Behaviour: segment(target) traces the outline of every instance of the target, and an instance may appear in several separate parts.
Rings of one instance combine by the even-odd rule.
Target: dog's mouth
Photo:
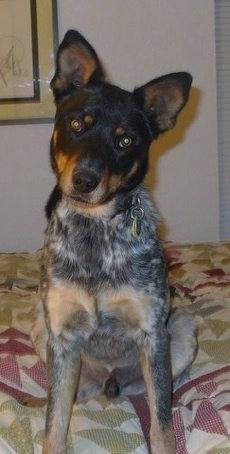
[[[115,194],[120,191],[129,186],[130,182],[138,169],[138,163],[135,161],[129,169],[125,169],[121,172],[113,172],[100,162],[95,165],[91,162],[76,162],[76,158],[75,155],[70,157],[63,153],[59,152],[56,156],[58,183],[65,199],[69,201],[76,210],[86,209],[88,210],[95,207],[104,206],[113,199]]]
[[[66,199],[73,203],[76,207],[83,208],[87,207],[87,209],[105,205],[110,201],[122,185],[122,175],[111,175],[107,172],[100,176],[92,171],[84,172],[79,172],[73,173],[71,178],[65,179],[61,177],[59,183]]]
[[[73,202],[74,203],[79,205],[80,206],[89,206],[87,207],[94,206],[102,205],[105,203],[110,199],[110,196],[109,195],[105,195],[102,197],[96,197],[93,195],[90,196],[78,195],[73,192],[69,194],[66,194],[66,198]]]
[[[63,192],[64,198],[66,200],[68,208],[81,214],[88,217],[94,217],[110,219],[113,215],[114,211],[114,199],[113,194],[104,193],[100,195],[96,194],[81,195],[77,194],[73,191],[69,193]]]
[[[131,171],[126,174],[114,174],[109,172],[108,169],[102,174],[92,169],[77,168],[71,164],[69,171],[64,170],[59,176],[59,184],[65,199],[71,207],[71,208],[81,212],[93,212],[102,210],[107,212],[108,208],[113,200],[116,193],[121,191],[125,187],[127,186],[127,182],[136,169],[135,164],[131,169]]]
[[[70,169],[68,172],[65,168],[59,175],[59,185],[66,200],[70,201],[76,205],[83,206],[87,205],[88,206],[92,205],[92,206],[104,203],[108,197],[108,188],[105,179],[97,174],[91,170],[87,171],[79,170],[78,171],[72,170],[70,165]]]
[[[107,185],[103,179],[93,188],[89,187],[85,190],[79,190],[79,185],[71,185],[71,188],[68,188],[67,191],[64,190],[65,195],[68,200],[78,208],[85,208],[89,209],[95,207],[101,206],[106,204],[112,197],[110,189]]]

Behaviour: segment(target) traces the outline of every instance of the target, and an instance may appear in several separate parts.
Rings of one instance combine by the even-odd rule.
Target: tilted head
[[[69,29],[58,49],[55,75],[51,82],[57,109],[54,131],[51,142],[51,158],[52,166],[57,176],[58,186],[65,198],[69,199],[78,207],[103,205],[119,192],[126,192],[140,183],[146,174],[148,165],[148,150],[151,142],[161,134],[174,126],[179,113],[187,102],[192,79],[189,73],[182,72],[169,74],[153,80],[141,87],[129,92],[111,84],[106,83],[102,67],[96,53],[89,43],[76,31]]]

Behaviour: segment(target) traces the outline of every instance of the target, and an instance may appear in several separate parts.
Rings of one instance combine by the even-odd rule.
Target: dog
[[[190,74],[183,72],[167,74],[129,92],[107,82],[100,60],[90,43],[77,31],[69,29],[58,49],[55,72],[51,85],[56,105],[55,123],[50,147],[51,165],[56,177],[56,185],[46,205],[47,225],[41,269],[40,296],[32,336],[36,350],[47,365],[48,387],[46,426],[43,454],[62,454],[66,452],[66,438],[75,397],[84,398],[102,390],[111,398],[119,393],[141,392],[146,387],[151,416],[150,439],[152,454],[173,454],[175,450],[172,422],[171,399],[172,380],[179,376],[193,361],[196,350],[195,322],[191,316],[178,310],[170,310],[167,266],[163,248],[158,233],[158,215],[144,182],[148,167],[148,152],[151,142],[175,125],[178,115],[188,101],[192,78]]]

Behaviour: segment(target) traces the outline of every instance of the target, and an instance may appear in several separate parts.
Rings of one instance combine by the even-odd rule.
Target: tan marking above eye
[[[119,126],[115,131],[115,135],[121,137],[119,136],[123,136],[125,133],[125,129],[121,126]]]
[[[88,114],[84,116],[84,120],[86,124],[90,126],[90,125],[94,123],[94,119],[93,115],[89,114]]]

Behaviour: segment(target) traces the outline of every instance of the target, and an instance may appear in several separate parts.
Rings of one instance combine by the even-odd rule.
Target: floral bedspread
[[[173,395],[173,421],[175,432],[177,454],[230,454],[230,242],[195,245],[168,243],[165,246],[169,264],[169,271],[172,299],[172,305],[181,305],[197,317],[199,349],[188,379]],[[0,254],[0,454],[26,454],[41,453],[44,434],[45,408],[31,408],[21,405],[27,395],[45,397],[46,377],[44,366],[34,352],[30,339],[31,319],[38,289],[40,250],[34,253],[22,254]],[[108,400],[105,396],[101,395],[93,399],[74,406],[68,440],[68,454],[76,453],[113,454],[148,454],[149,411],[145,396],[133,396]]]

